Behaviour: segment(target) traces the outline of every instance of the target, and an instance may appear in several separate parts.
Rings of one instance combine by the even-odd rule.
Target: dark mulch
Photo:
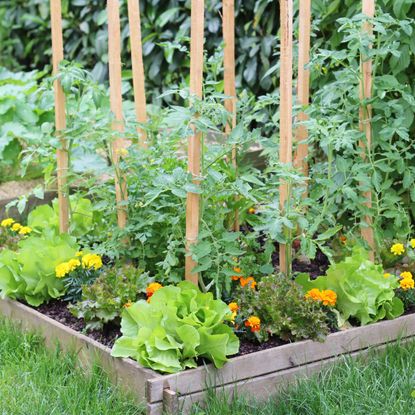
[[[60,300],[54,300],[35,309],[41,313],[77,331],[82,333],[106,346],[111,347],[117,338],[121,335],[120,328],[115,325],[106,325],[103,331],[92,331],[86,332],[85,327],[85,323],[83,319],[79,319],[73,316],[67,308],[68,303]]]

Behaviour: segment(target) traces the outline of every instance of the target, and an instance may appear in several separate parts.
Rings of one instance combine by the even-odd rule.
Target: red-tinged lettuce
[[[395,289],[400,285],[395,277],[385,278],[382,266],[375,264],[369,260],[367,252],[361,248],[355,247],[351,256],[338,263],[330,265],[326,275],[319,277],[315,280],[310,280],[307,274],[301,274],[295,280],[307,291],[313,288],[333,290],[337,295],[337,302],[336,307],[340,314],[339,324],[343,325],[345,321],[352,317],[356,318],[363,325],[386,318],[393,319],[403,314],[404,309],[402,301],[395,296]]]
[[[232,329],[223,322],[231,319],[232,315],[228,307],[222,300],[214,300],[212,293],[202,293],[192,284],[188,282],[183,282],[176,286],[167,286],[156,291],[152,297],[150,303],[143,300],[137,302],[124,310],[122,317],[121,329],[123,336],[116,341],[111,354],[117,357],[130,357],[136,360],[142,365],[163,373],[175,373],[188,368],[193,368],[197,366],[196,358],[203,357],[212,361],[216,367],[220,368],[228,361],[227,356],[235,354],[239,351],[239,341]]]

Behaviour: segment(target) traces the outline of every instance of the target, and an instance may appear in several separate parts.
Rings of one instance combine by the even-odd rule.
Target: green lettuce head
[[[345,321],[352,317],[356,318],[363,325],[386,318],[392,319],[402,315],[404,310],[402,301],[395,296],[395,290],[400,284],[394,276],[385,279],[383,270],[381,265],[376,265],[369,260],[367,252],[360,247],[355,247],[351,255],[341,262],[330,265],[326,275],[319,277],[315,280],[310,280],[308,275],[300,274],[296,280],[307,292],[313,288],[333,290],[337,295],[337,302],[336,307],[340,313],[339,325],[343,325]]]
[[[130,357],[136,360],[142,365],[164,373],[175,373],[188,368],[193,368],[197,366],[197,358],[204,357],[212,361],[216,367],[220,368],[228,361],[227,356],[235,354],[239,351],[239,341],[232,329],[223,322],[231,319],[231,313],[228,307],[222,300],[214,300],[212,293],[201,293],[196,286],[188,282],[183,282],[176,286],[168,286],[160,289],[154,293],[150,303],[143,300],[137,302],[124,310],[122,317],[121,329],[123,336],[116,341],[111,354],[117,357]]]

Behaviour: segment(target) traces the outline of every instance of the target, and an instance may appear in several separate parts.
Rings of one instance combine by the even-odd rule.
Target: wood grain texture
[[[191,5],[191,35],[190,58],[190,93],[198,98],[202,98],[203,78],[203,58],[204,36],[204,0],[192,0]],[[197,285],[198,283],[198,273],[192,272],[197,264],[189,254],[192,245],[197,243],[199,231],[200,213],[200,196],[196,193],[188,192],[186,206],[186,246],[185,273],[185,278]],[[189,137],[188,144],[188,169],[193,177],[193,181],[197,186],[200,175],[201,155],[201,133],[195,131],[193,135]]]
[[[139,0],[128,0],[128,12],[130,32],[131,57],[132,63],[133,82],[135,109],[137,122],[144,124],[147,120],[146,100],[145,89],[145,80],[142,50],[141,25],[140,14],[140,5]],[[139,144],[143,147],[147,147],[146,138],[147,140],[146,131],[139,127],[138,126],[137,131],[139,138]]]
[[[236,103],[237,105],[236,88],[235,61],[235,7],[234,0],[223,0],[223,28],[224,50],[224,92],[227,97],[224,102],[226,110],[231,114],[231,121],[226,124],[225,133],[228,136],[236,125]],[[238,232],[240,230],[239,219],[239,211],[235,209],[233,229]],[[235,169],[237,168],[237,151],[236,146],[233,146],[232,151],[232,163]]]
[[[119,12],[119,0],[107,0],[108,26],[108,49],[109,71],[110,97],[110,105],[112,113],[114,117],[112,127],[114,131],[122,133],[124,130],[122,104],[122,89],[121,46],[120,21]],[[121,138],[115,138],[112,143],[112,155],[115,171],[115,183],[118,227],[123,228],[126,226],[127,218],[127,210],[124,204],[127,200],[127,191],[125,178],[119,167],[119,161],[122,150],[128,146],[127,142]]]
[[[68,145],[62,133],[66,128],[66,116],[65,95],[59,80],[54,80],[54,87],[55,113],[55,126],[57,135],[60,139],[61,148],[57,150],[57,172],[58,194],[59,216],[59,224],[60,232],[64,233],[68,232],[69,226],[69,199],[67,177],[69,165],[68,150]],[[61,12],[61,0],[50,0],[51,27],[52,47],[52,52],[53,74],[56,75],[59,70],[59,65],[64,58],[63,47],[62,21]]]
[[[281,57],[280,64],[280,140],[279,159],[282,164],[292,164],[292,90],[293,84],[292,80],[293,76],[293,0],[280,0],[280,22],[281,49],[280,53]],[[280,243],[279,250],[280,272],[288,273],[290,265],[286,259],[286,252],[292,248]],[[289,185],[285,182],[280,182],[280,209],[283,211],[289,196]]]
[[[415,333],[415,315],[411,314],[394,320],[386,321],[363,327],[358,327],[335,333],[328,336],[325,342],[315,342],[310,340],[288,344],[239,357],[233,358],[220,370],[216,369],[211,364],[177,374],[167,375],[162,378],[149,380],[147,386],[147,397],[150,404],[163,400],[163,391],[166,387],[182,395],[193,394],[205,390],[206,385],[222,386],[277,372],[317,361],[331,358],[346,353],[351,353],[369,347],[380,345],[398,338],[414,337]]]
[[[368,156],[371,150],[372,136],[372,125],[371,127],[372,109],[370,105],[364,102],[372,97],[372,61],[363,55],[361,58],[361,65],[362,77],[360,85],[360,98],[362,102],[359,113],[360,124],[359,122],[360,131],[364,132],[365,136],[365,142],[361,141],[360,146],[362,149],[364,159]],[[361,233],[363,238],[371,249],[369,253],[371,261],[374,261],[375,257],[375,243],[372,225],[373,221],[371,216],[367,215],[364,219],[366,225],[361,227]],[[371,18],[374,18],[375,8],[375,0],[362,0],[362,13]],[[372,193],[369,191],[364,194],[366,201],[366,206],[371,209],[372,206]],[[373,29],[371,24],[368,23],[364,25],[363,30],[371,34]]]
[[[298,70],[297,99],[298,103],[303,109],[309,105],[309,96],[310,72],[308,67],[310,55],[311,21],[311,0],[299,0],[299,32],[298,55]],[[297,143],[297,148],[295,153],[294,164],[296,168],[300,169],[304,176],[308,176],[308,165],[306,159],[308,155],[308,144],[304,142],[308,139],[308,131],[306,126],[300,123],[307,121],[308,117],[303,110],[298,114],[297,121],[301,124],[296,128],[295,136]],[[304,196],[307,196],[307,191],[305,191]]]
[[[44,315],[29,307],[14,301],[0,299],[0,314],[21,326],[23,330],[35,331],[43,336],[48,347],[55,349],[57,342],[64,351],[76,352],[81,367],[86,370],[91,369],[95,363],[99,364],[105,371],[113,382],[126,390],[133,393],[137,401],[141,403],[145,400],[146,381],[149,379],[162,376],[151,370],[142,367],[133,360],[116,358],[111,356],[111,350],[107,347],[84,335]]]

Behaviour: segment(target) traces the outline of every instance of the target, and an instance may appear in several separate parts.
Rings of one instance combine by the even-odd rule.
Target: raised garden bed
[[[48,346],[55,347],[58,341],[65,350],[76,350],[81,365],[87,368],[98,362],[116,384],[134,393],[137,401],[147,403],[147,415],[161,415],[164,411],[172,413],[180,411],[188,413],[193,403],[203,401],[207,387],[214,387],[220,392],[232,393],[241,391],[247,395],[253,395],[258,399],[268,397],[280,387],[298,378],[320,370],[343,355],[358,356],[364,355],[372,348],[382,348],[387,344],[398,340],[405,341],[415,337],[415,314],[405,315],[394,320],[384,321],[367,326],[354,328],[330,334],[324,343],[305,341],[288,344],[233,358],[220,370],[214,368],[211,364],[172,375],[162,375],[142,367],[132,360],[111,357],[109,348],[90,338],[18,302],[9,300],[0,300],[0,313],[28,330],[36,330],[44,336]]]

